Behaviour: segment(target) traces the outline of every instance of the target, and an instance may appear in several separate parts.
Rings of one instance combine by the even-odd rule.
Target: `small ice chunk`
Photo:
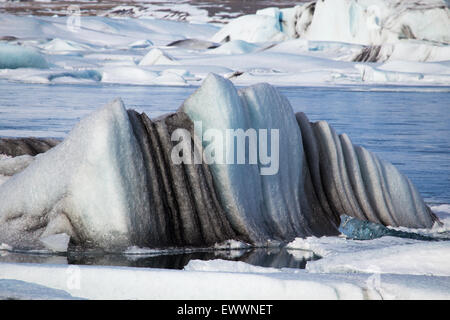
[[[41,243],[45,245],[45,247],[55,252],[67,252],[68,245],[70,240],[70,236],[65,233],[59,233],[61,234],[56,234],[45,237],[40,239]]]

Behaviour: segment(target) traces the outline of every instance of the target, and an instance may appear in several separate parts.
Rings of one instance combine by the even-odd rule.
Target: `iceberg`
[[[12,174],[0,187],[0,242],[19,248],[65,250],[65,244],[86,247],[98,247],[115,251],[134,246],[153,248],[180,246],[209,246],[229,240],[235,240],[256,245],[265,245],[271,241],[290,241],[297,237],[339,235],[340,215],[344,214],[384,225],[429,229],[438,219],[427,206],[412,183],[393,166],[361,147],[353,145],[347,134],[338,135],[324,120],[312,124],[303,113],[294,114],[290,102],[269,84],[260,84],[237,90],[229,80],[210,73],[199,89],[188,98],[177,112],[151,120],[145,114],[126,109],[120,100],[115,100],[80,121],[66,139],[49,150],[23,162],[7,158],[0,161],[1,175]],[[244,142],[258,141],[257,154],[250,150],[242,152],[233,142],[238,135],[222,140],[217,138],[227,132],[243,133]],[[211,158],[218,159],[221,149],[231,153],[231,162],[210,162]],[[252,141],[251,130],[266,133]],[[268,143],[271,153],[264,155],[262,141]],[[185,160],[194,158],[194,162],[174,160],[174,153]],[[180,140],[189,144],[188,148],[178,149]],[[18,169],[6,162],[16,163]],[[218,135],[207,137],[212,132]]]
[[[16,45],[4,44],[0,44],[0,69],[32,68],[45,69],[49,67],[47,62],[43,55],[36,50],[30,47]]]

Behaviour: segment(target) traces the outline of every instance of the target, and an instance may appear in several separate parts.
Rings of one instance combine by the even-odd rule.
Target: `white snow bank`
[[[155,48],[151,50],[142,58],[142,59],[139,63],[140,66],[165,65],[174,65],[179,64],[174,58],[160,49],[156,48]]]
[[[407,275],[380,275],[379,281],[373,281],[374,274],[316,274],[298,270],[288,272],[266,273],[252,273],[232,272],[171,270],[119,267],[29,264],[19,264],[1,263],[0,268],[0,277],[4,279],[14,279],[65,291],[73,296],[91,299],[257,299],[398,299],[450,299],[450,278]],[[237,270],[241,267],[239,263],[230,262],[228,266],[229,270]],[[202,268],[206,268],[207,261]],[[14,286],[9,290],[15,290]]]
[[[378,239],[361,241],[342,238],[326,237],[319,238],[309,237],[305,239],[298,238],[289,244],[288,247],[306,250],[311,250],[324,258],[322,259],[308,262],[306,268],[309,272],[324,273],[346,273],[350,272],[371,273],[408,274],[419,275],[450,276],[450,243],[446,241],[439,242],[423,241],[391,237],[383,237]]]
[[[38,68],[40,69],[49,67],[48,64],[43,55],[42,55],[36,50],[30,47],[20,46],[16,45],[2,44],[0,42],[0,69],[32,68]]]

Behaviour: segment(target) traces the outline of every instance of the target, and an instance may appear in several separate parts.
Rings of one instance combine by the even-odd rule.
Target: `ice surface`
[[[1,240],[14,246],[18,244],[32,247],[37,245],[37,238],[65,232],[76,242],[80,241],[107,247],[128,246],[132,241],[136,242],[136,234],[143,229],[151,232],[142,214],[149,203],[145,185],[142,181],[142,157],[129,123],[128,116],[120,100],[116,100],[78,123],[66,140],[46,153],[41,155],[25,170],[15,175],[0,187]],[[12,230],[16,228],[34,230],[26,235]]]

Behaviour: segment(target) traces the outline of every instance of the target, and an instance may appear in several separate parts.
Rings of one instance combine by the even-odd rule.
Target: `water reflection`
[[[306,265],[307,261],[316,260],[320,258],[310,251],[287,249],[283,247],[278,248],[257,248],[241,250],[208,250],[206,249],[184,253],[175,251],[174,253],[166,252],[161,254],[141,255],[132,255],[116,254],[96,252],[70,252],[65,255],[58,255],[17,252],[10,252],[4,251],[0,252],[0,262],[21,263],[60,264],[95,265],[110,266],[142,267],[149,268],[182,269],[193,259],[204,260],[222,259],[234,261],[242,261],[257,266],[277,268],[295,268],[304,269]]]

